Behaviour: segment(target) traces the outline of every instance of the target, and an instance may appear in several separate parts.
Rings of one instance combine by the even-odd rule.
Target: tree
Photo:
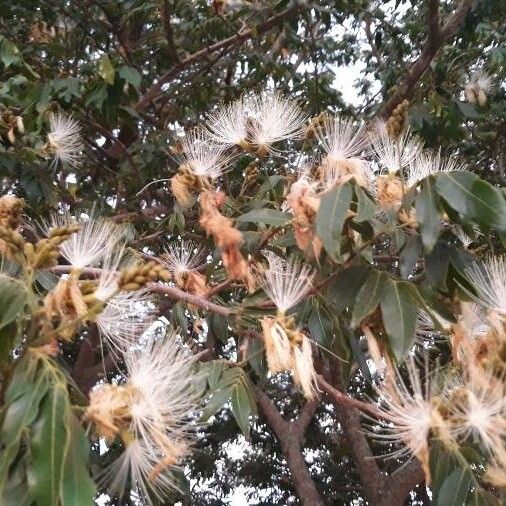
[[[506,337],[505,172],[504,6],[502,1],[419,2],[327,1],[141,1],[31,2],[23,0],[0,5],[1,139],[0,246],[3,260],[0,278],[0,491],[4,504],[91,504],[100,492],[113,504],[223,504],[239,486],[254,504],[498,504],[504,501],[505,470],[504,341]],[[364,65],[357,87],[360,105],[349,105],[334,86],[349,64]]]

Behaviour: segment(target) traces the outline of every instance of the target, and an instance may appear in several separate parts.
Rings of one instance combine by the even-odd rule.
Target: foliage
[[[503,472],[506,465],[472,430],[449,435],[433,424],[427,437],[430,456],[410,448],[417,479],[396,472],[408,458],[406,452],[374,461],[381,484],[360,467],[371,455],[383,456],[411,445],[403,438],[378,441],[391,393],[397,372],[412,390],[408,357],[421,357],[420,382],[430,384],[433,407],[451,429],[463,406],[455,391],[473,385],[486,397],[475,379],[482,374],[504,389],[504,319],[496,318],[505,307],[489,307],[480,278],[493,255],[499,259],[506,243],[504,38],[504,2],[488,0],[472,4],[459,25],[458,37],[443,44],[409,94],[410,102],[383,117],[424,145],[432,169],[414,181],[409,177],[423,165],[420,157],[401,167],[383,166],[371,148],[386,101],[398,94],[415,58],[423,54],[428,34],[427,13],[435,3],[441,26],[454,15],[458,2],[284,1],[275,2],[147,0],[74,2],[21,0],[0,5],[0,173],[3,181],[0,211],[0,504],[91,504],[98,493],[109,493],[111,505],[146,500],[156,504],[222,504],[242,484],[251,504],[309,504],[313,498],[301,496],[300,479],[328,504],[374,503],[373,489],[401,494],[381,497],[387,502],[427,503],[426,484],[435,504],[497,504],[504,500],[504,489],[490,471]],[[102,382],[113,387],[115,399],[132,389],[130,347],[150,350],[145,339],[163,342],[172,327],[180,331],[177,349],[193,353],[192,378],[205,380],[205,400],[185,407],[184,430],[163,428],[168,439],[182,445],[160,469],[171,485],[157,489],[158,469],[143,488],[131,473],[118,493],[103,476],[126,451],[131,418],[114,413],[113,431],[91,412]],[[270,112],[261,110],[242,145],[214,147],[227,163],[220,177],[200,177],[182,143],[195,128],[210,127],[223,105],[240,98],[254,111],[252,97],[269,97],[273,89],[309,117],[294,133],[263,145],[251,134]],[[267,272],[300,272],[299,280],[308,284],[288,310],[280,311],[268,296]],[[354,155],[333,157],[324,147],[335,113],[365,140]],[[57,156],[53,117],[71,118],[80,128],[75,165]],[[190,268],[178,270],[168,260],[167,246],[183,241],[194,241],[187,254],[205,251]],[[335,86],[350,64],[364,68],[356,84],[359,105],[349,104]],[[466,95],[472,73],[482,69],[493,79],[482,103]],[[101,245],[96,260],[76,269],[63,247],[77,237],[81,255]],[[87,221],[101,223],[104,232],[87,243],[81,237]],[[368,438],[353,422],[357,407],[371,417]],[[438,171],[437,152],[465,165]],[[489,331],[486,338],[466,318],[468,308]],[[334,163],[344,176],[329,182],[324,176]],[[297,475],[296,453],[304,454],[302,477]],[[284,342],[284,357],[268,346]],[[55,226],[54,215],[66,217],[64,226]],[[359,445],[365,442],[370,454],[360,456]],[[186,438],[192,438],[194,450],[186,452]],[[391,145],[398,148],[402,138],[395,134]],[[473,351],[462,343],[481,342]],[[504,426],[504,406],[496,419]],[[394,477],[405,476],[404,488]]]

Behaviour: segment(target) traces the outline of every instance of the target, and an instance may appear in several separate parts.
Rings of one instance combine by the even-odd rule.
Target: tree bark
[[[439,0],[429,0],[427,12],[427,21],[428,33],[426,42],[421,54],[412,65],[407,74],[392,97],[388,100],[380,110],[379,115],[385,119],[389,117],[393,111],[402,101],[410,96],[416,85],[429,67],[432,61],[441,47],[452,37],[456,34],[469,11],[470,11],[475,0],[461,0],[458,7],[445,25],[440,26],[439,17]]]
[[[309,471],[302,452],[302,447],[305,431],[311,420],[318,404],[318,401],[308,401],[295,421],[288,421],[284,420],[273,403],[263,391],[257,388],[257,393],[258,403],[267,423],[277,437],[291,473],[293,485],[303,506],[325,506],[316,486],[310,475]]]

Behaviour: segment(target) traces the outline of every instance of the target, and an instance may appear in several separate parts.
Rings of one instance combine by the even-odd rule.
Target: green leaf
[[[32,437],[30,446],[32,458],[32,465],[29,471],[29,480],[32,494],[37,504],[52,505],[58,504],[62,488],[62,480],[69,444],[70,435],[69,430],[69,422],[70,408],[68,395],[65,385],[57,384],[47,395],[41,405],[41,415],[33,427]]]
[[[457,105],[460,110],[465,117],[472,119],[477,119],[482,117],[482,115],[476,108],[473,104],[467,102],[457,101]]]
[[[439,289],[447,292],[448,288],[446,280],[450,263],[450,256],[451,250],[446,244],[441,241],[439,241],[426,258],[425,261],[425,269],[428,280]]]
[[[231,404],[232,412],[236,421],[245,437],[249,439],[250,431],[250,417],[252,414],[251,402],[245,387],[241,382],[232,388],[232,400]]]
[[[379,303],[387,286],[388,281],[389,279],[387,273],[376,270],[372,270],[367,279],[358,292],[354,306],[350,325],[352,329],[356,328],[363,320],[375,310]]]
[[[210,318],[210,329],[212,333],[219,341],[223,343],[227,343],[229,337],[228,324],[228,320],[226,317],[216,314],[212,314]]]
[[[465,503],[471,481],[470,471],[463,468],[455,469],[449,476],[447,476],[438,492],[438,496],[436,502],[437,505],[452,506],[459,506]]]
[[[23,311],[27,301],[28,295],[25,285],[14,279],[0,273],[0,329],[15,321]]]
[[[407,237],[405,244],[400,253],[399,264],[399,269],[402,277],[406,279],[410,276],[420,256],[422,248],[422,243],[419,235],[416,235]]]
[[[439,194],[444,198],[448,205],[461,215],[464,219],[475,223],[493,228],[501,232],[506,231],[506,201],[503,194],[487,182],[481,179],[477,175],[464,171],[452,171],[454,172],[442,173],[437,176],[437,189]]]
[[[268,177],[267,177],[258,190],[257,194],[262,195],[266,193],[275,189],[278,184],[286,179],[285,176],[277,175],[272,175]]]
[[[374,217],[376,210],[376,205],[374,201],[363,188],[357,185],[355,187],[355,191],[357,198],[357,215],[353,218],[357,222],[367,221]]]
[[[328,301],[340,312],[353,307],[359,291],[370,275],[372,270],[371,266],[367,265],[357,265],[341,271],[331,285],[328,294]]]
[[[22,458],[16,463],[16,467],[9,474],[7,483],[3,492],[3,496],[0,496],[0,504],[22,506],[31,506],[33,503],[33,499],[30,494],[29,484],[26,475],[26,458]],[[2,476],[6,478],[8,474],[6,468],[5,470],[0,463],[0,490],[2,490]]]
[[[67,456],[66,458],[62,483],[62,506],[70,506],[93,505],[96,491],[96,485],[91,478],[87,466],[90,449],[89,444],[84,431],[80,424],[74,415],[70,415],[70,438]]]
[[[133,86],[136,90],[139,89],[141,82],[141,76],[135,68],[123,65],[118,70],[118,75],[127,83]],[[108,84],[113,84],[112,82]],[[113,81],[114,83],[114,78]]]
[[[353,190],[351,184],[347,183],[336,187],[323,196],[316,219],[316,225],[317,233],[322,242],[327,253],[334,261],[339,262],[341,244],[341,236],[343,227],[353,196]]]
[[[220,360],[216,360],[208,362],[200,363],[200,368],[205,370],[207,374],[207,379],[210,389],[213,390],[218,387],[218,382],[222,374],[224,367],[224,363]]]
[[[333,331],[332,318],[324,308],[319,304],[315,303],[315,305],[311,311],[307,323],[311,336],[315,341],[323,346],[328,347],[330,346],[334,338]]]
[[[405,355],[412,346],[415,333],[417,318],[416,293],[416,289],[410,282],[390,280],[385,290],[380,304],[381,308],[384,326],[389,337],[389,341],[393,352],[398,361],[401,362]]]
[[[19,55],[19,50],[14,44],[4,37],[0,35],[0,60],[7,69],[11,64],[20,62],[21,58]]]
[[[205,422],[212,416],[218,412],[229,400],[232,394],[232,387],[228,385],[228,387],[216,390],[213,391],[211,397],[202,411],[200,419],[201,422]]]
[[[426,251],[430,252],[436,244],[441,228],[441,222],[438,203],[438,198],[433,178],[428,176],[421,184],[421,190],[415,202],[416,216],[420,226],[422,241]]]
[[[0,442],[7,446],[17,444],[23,430],[27,427],[36,419],[41,401],[47,392],[49,387],[46,374],[39,368],[39,361],[30,354],[27,354],[17,365],[6,392],[5,400],[6,408],[2,426],[0,430]]]
[[[99,65],[99,75],[107,84],[112,85],[114,84],[115,70],[110,59],[108,55],[103,55],[100,60]]]
[[[259,209],[250,211],[236,218],[236,222],[243,223],[249,222],[265,224],[275,226],[281,226],[287,224],[291,219],[291,215],[288,213],[273,209]]]
[[[438,441],[432,441],[429,461],[432,478],[431,486],[433,497],[433,504],[437,506],[453,506],[474,505],[486,506],[499,505],[499,500],[487,492],[482,488],[474,474],[472,465],[466,458],[466,453],[469,457],[469,449],[461,448],[451,451]],[[473,465],[480,465],[480,462],[473,462]]]

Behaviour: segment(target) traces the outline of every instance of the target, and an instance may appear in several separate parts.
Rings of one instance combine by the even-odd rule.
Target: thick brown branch
[[[174,40],[174,34],[171,23],[171,4],[169,0],[164,0],[162,4],[161,13],[163,25],[165,36],[167,43],[167,54],[172,64],[181,62],[180,61]]]
[[[257,395],[258,403],[266,421],[278,439],[282,450],[287,460],[293,483],[302,505],[307,506],[323,506],[323,501],[310,475],[303,455],[301,449],[305,431],[314,414],[317,404],[316,402],[308,402],[302,410],[299,418],[293,422],[289,422],[283,419],[273,402],[269,399],[267,395],[259,389],[257,389]]]
[[[427,15],[428,36],[422,52],[412,65],[403,81],[402,81],[394,95],[387,101],[380,111],[379,115],[384,118],[388,118],[396,107],[406,98],[410,96],[416,85],[422,77],[439,50],[446,42],[456,34],[467,14],[470,10],[475,0],[461,0],[459,5],[446,24],[440,27],[438,10],[439,4],[438,0],[429,0]]]
[[[318,376],[318,386],[331,396],[332,400],[336,403],[338,416],[342,426],[353,459],[362,484],[364,493],[369,503],[379,506],[403,506],[406,497],[412,489],[424,479],[420,463],[415,459],[410,463],[389,476],[381,471],[369,445],[367,438],[361,426],[360,411],[365,411],[375,416],[380,416],[385,419],[385,413],[379,414],[375,407],[349,397],[330,384],[323,377]],[[330,375],[333,383],[339,385],[338,365],[334,360],[334,366]]]
[[[413,459],[409,463],[395,471],[389,478],[389,483],[391,483],[390,489],[391,491],[390,496],[393,504],[402,504],[409,493],[419,484],[423,483],[425,478],[421,464],[417,459]]]

